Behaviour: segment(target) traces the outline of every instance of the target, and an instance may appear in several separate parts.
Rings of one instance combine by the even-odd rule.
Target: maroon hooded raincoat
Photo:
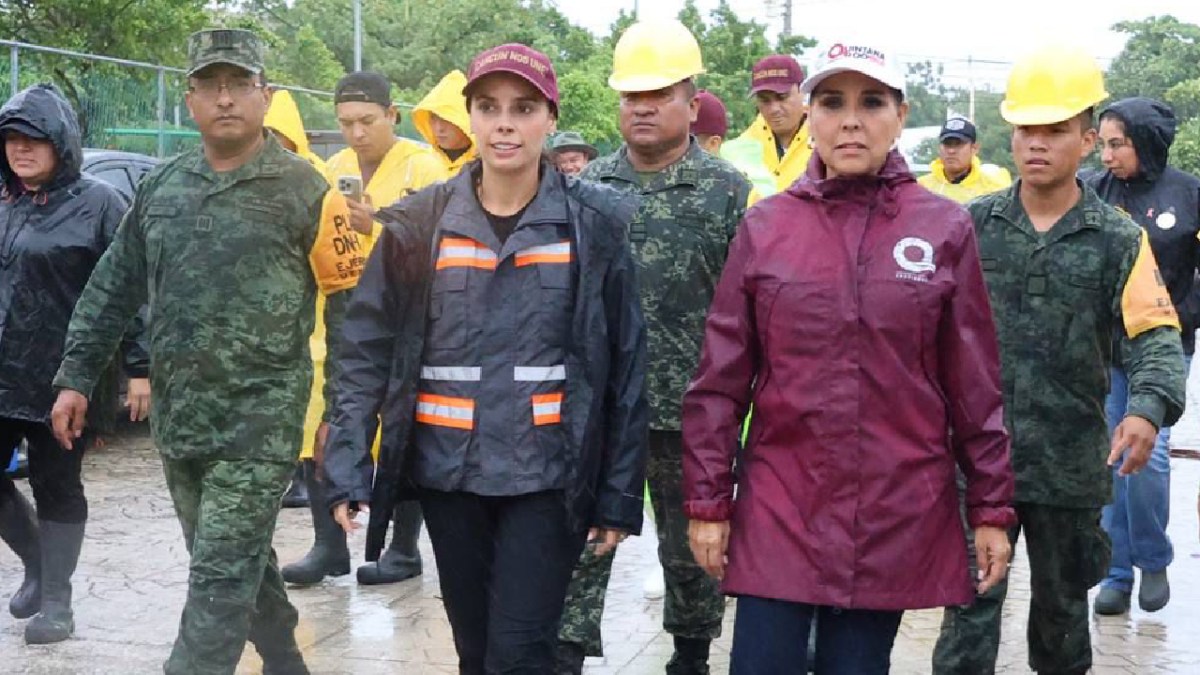
[[[824,180],[825,165],[814,155],[806,175],[786,191],[761,202],[748,212],[734,240],[709,313],[701,362],[683,402],[685,510],[691,519],[732,522],[723,592],[843,608],[895,610],[966,604],[973,599],[955,480],[955,462],[965,472],[970,526],[1012,526],[1013,477],[1003,419],[998,345],[971,221],[965,209],[918,186],[899,153],[892,152],[878,176]],[[751,401],[755,408],[746,447],[738,452],[739,427]]]

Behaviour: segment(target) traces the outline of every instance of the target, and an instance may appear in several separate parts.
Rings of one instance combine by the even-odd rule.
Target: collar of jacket
[[[689,146],[682,157],[671,165],[657,172],[649,184],[642,187],[642,192],[657,192],[680,186],[696,187],[699,181],[701,165],[704,159],[704,152],[700,147],[694,136],[689,136]],[[615,157],[615,161],[600,174],[601,179],[614,179],[641,186],[641,179],[628,157],[628,145],[622,145]]]
[[[1103,209],[1105,204],[1095,191],[1077,178],[1076,182],[1081,190],[1081,196],[1078,202],[1067,211],[1053,227],[1054,237],[1046,242],[1056,241],[1069,234],[1085,229],[1100,229],[1103,218]],[[1033,227],[1020,197],[1020,188],[1022,181],[1019,177],[1008,190],[998,193],[997,198],[992,202],[990,216],[998,217],[1012,224],[1029,230],[1033,235],[1042,236]]]
[[[482,171],[482,161],[476,160],[465,166],[461,172],[447,181],[446,185],[450,191],[442,222],[462,234],[488,234],[487,238],[477,240],[490,242],[495,239],[485,213],[476,196],[476,185]],[[541,177],[537,192],[517,224],[517,228],[527,225],[547,223],[563,223],[568,221],[567,199],[561,174],[549,162],[543,161],[540,166]]]
[[[889,153],[884,165],[876,175],[826,178],[826,165],[817,153],[813,152],[805,175],[786,191],[802,199],[818,201],[838,201],[871,203],[878,199],[888,217],[895,217],[899,211],[898,191],[903,184],[916,182],[899,150],[892,149]]]
[[[179,167],[183,170],[200,175],[211,182],[231,185],[237,182],[257,177],[274,177],[282,174],[281,161],[287,152],[274,136],[263,129],[264,144],[257,154],[240,167],[228,172],[215,172],[204,155],[203,146],[198,146],[180,161]]]

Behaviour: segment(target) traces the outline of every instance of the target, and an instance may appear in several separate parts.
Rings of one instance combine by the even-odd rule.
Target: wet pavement
[[[186,590],[186,553],[162,478],[161,464],[144,434],[115,437],[108,448],[88,455],[85,471],[92,514],[75,584],[76,638],[56,646],[24,646],[21,622],[0,613],[0,673],[158,673],[173,640]],[[292,589],[289,594],[302,615],[298,638],[314,673],[456,673],[457,667],[450,632],[441,606],[431,549],[423,536],[422,547],[427,567],[425,577],[391,586],[358,587],[352,574],[315,587]],[[1168,608],[1151,615],[1135,609],[1130,616],[1093,620],[1096,673],[1200,673],[1200,582],[1200,548],[1196,508],[1200,461],[1174,458],[1171,532],[1176,545],[1176,560],[1171,569],[1174,597]],[[661,602],[644,600],[642,586],[654,560],[654,536],[650,531],[623,544],[614,569],[604,621],[606,658],[589,660],[586,673],[661,674],[671,652],[671,638],[661,631]],[[1005,616],[999,673],[1027,673],[1024,619],[1028,609],[1028,572],[1020,552]],[[893,673],[926,673],[940,622],[940,611],[921,611],[905,616],[893,655]],[[281,561],[293,561],[307,550],[311,536],[307,510],[291,508],[281,513],[275,543]],[[0,595],[5,601],[20,581],[20,564],[6,547],[0,545]],[[726,673],[734,604],[730,603],[724,637],[714,645],[713,673]],[[262,672],[252,648],[248,648],[238,673]],[[356,564],[361,561],[362,535],[353,540]]]

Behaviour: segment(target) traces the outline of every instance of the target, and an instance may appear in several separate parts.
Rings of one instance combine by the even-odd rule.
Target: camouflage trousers
[[[674,637],[712,639],[720,636],[725,604],[717,583],[696,564],[690,549],[687,532],[688,520],[682,509],[682,446],[680,432],[650,431],[647,477],[658,540],[658,555],[664,571],[666,590],[664,601],[664,629]],[[589,546],[584,551],[574,571],[565,602],[558,641],[581,645],[588,656],[602,656],[601,620],[615,552],[598,558]]]
[[[233,674],[249,638],[266,663],[299,656],[294,637],[299,615],[288,599],[271,544],[281,501],[294,469],[294,462],[265,462],[261,460],[183,460],[163,458],[166,480],[190,555],[188,594],[174,647],[164,667],[165,674]]]
[[[1106,575],[1111,554],[1109,539],[1100,526],[1100,508],[1068,508],[1018,502],[1015,506],[1020,523],[1008,533],[1014,548],[1020,534],[1024,533],[1031,578],[1031,598],[1027,629],[1029,668],[1040,674],[1086,674],[1092,663],[1089,623],[1088,591]],[[933,672],[937,675],[986,675],[994,672],[1000,640],[1001,612],[1008,588],[1006,579],[968,606],[947,608],[933,656]],[[968,527],[968,548],[972,579],[976,578],[973,534]]]

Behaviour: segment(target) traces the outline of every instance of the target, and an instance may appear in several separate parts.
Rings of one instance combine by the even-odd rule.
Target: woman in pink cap
[[[521,44],[507,44],[482,52],[472,63],[464,91],[480,156],[454,177],[380,210],[375,216],[386,228],[370,258],[345,319],[338,393],[324,463],[334,516],[348,532],[356,527],[352,514],[370,504],[368,559],[378,555],[395,499],[414,493],[420,500],[437,562],[444,605],[453,630],[462,673],[552,673],[558,624],[571,572],[589,536],[607,549],[641,528],[647,415],[643,389],[645,334],[625,232],[636,208],[613,190],[564,176],[541,156],[546,137],[555,127],[559,102],[555,71],[545,55]],[[382,454],[373,477],[370,448],[377,413],[383,420]]]
[[[723,591],[738,598],[731,671],[734,675],[805,672],[807,633],[818,615],[816,670],[827,675],[888,673],[892,646],[904,610],[964,604],[1005,576],[1010,549],[1005,529],[1013,524],[1013,481],[1003,417],[997,341],[969,215],[962,208],[919,187],[894,145],[907,115],[903,76],[890,54],[872,45],[843,42],[823,47],[816,70],[801,87],[811,98],[810,126],[815,152],[805,175],[785,191],[765,199],[748,212],[733,243],[708,316],[701,364],[684,400],[684,485],[692,548],[699,563],[723,581]],[[975,528],[981,579],[969,580],[955,479],[956,464],[966,476],[968,521]],[[755,408],[746,445],[738,452],[739,427],[751,402]]]

